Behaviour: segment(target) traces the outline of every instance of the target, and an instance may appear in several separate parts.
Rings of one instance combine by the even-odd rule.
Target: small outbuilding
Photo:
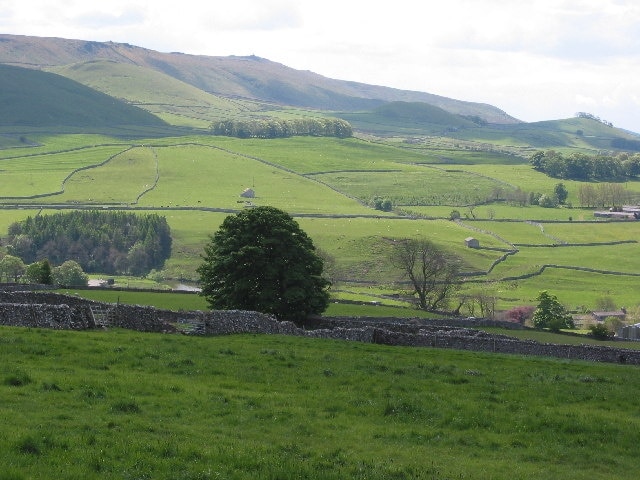
[[[479,240],[473,237],[469,237],[465,239],[465,245],[469,248],[478,248],[480,247]]]
[[[241,197],[246,198],[255,198],[255,194],[254,190],[250,188],[246,188],[240,195]]]
[[[623,339],[628,340],[640,340],[640,324],[631,325],[625,326],[621,328],[616,332],[616,336]]]

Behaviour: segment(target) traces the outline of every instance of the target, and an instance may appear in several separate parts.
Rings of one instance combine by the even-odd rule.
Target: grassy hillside
[[[0,439],[0,462],[4,478],[112,479],[131,478],[236,478],[383,479],[400,478],[585,479],[635,479],[640,465],[636,451],[639,423],[635,411],[640,384],[634,367],[464,352],[377,346],[368,344],[275,336],[235,336],[200,338],[119,331],[97,332],[65,332],[2,327],[0,331],[0,396],[4,435]]]
[[[42,215],[60,208],[109,208],[150,210],[166,216],[172,229],[174,251],[159,278],[194,280],[204,244],[228,214],[249,206],[239,195],[247,186],[257,191],[251,205],[273,205],[292,213],[320,248],[335,259],[331,272],[336,298],[380,300],[376,296],[402,293],[404,278],[389,260],[395,239],[425,237],[462,258],[468,279],[461,292],[489,291],[496,295],[498,308],[534,303],[538,291],[550,287],[569,307],[593,308],[600,297],[610,296],[618,306],[636,307],[635,291],[640,267],[634,260],[635,242],[640,238],[640,222],[609,223],[596,220],[589,209],[521,207],[491,200],[516,188],[526,191],[551,192],[558,181],[535,171],[527,164],[513,165],[493,156],[484,158],[489,164],[444,166],[434,153],[356,139],[298,138],[270,140],[199,136],[126,140],[94,135],[43,135],[27,134],[19,147],[0,150],[5,181],[0,186],[0,231],[5,231],[11,222],[34,213],[15,209],[16,205],[40,209]],[[380,212],[367,205],[374,196],[393,198],[394,212]],[[570,201],[576,204],[579,182],[566,182]],[[465,248],[464,239],[472,235],[480,240],[481,249]],[[640,194],[640,182],[626,182],[625,189]],[[453,210],[459,210],[462,222],[456,223],[447,219]],[[465,204],[485,197],[489,203],[470,208]],[[500,261],[507,250],[513,253]]]
[[[91,89],[81,84],[54,74],[0,64],[0,102],[3,106],[3,113],[0,119],[0,126],[76,126],[89,127],[123,125],[137,125],[160,126],[164,123],[157,117],[143,110]]]
[[[246,100],[225,98],[208,93],[173,77],[149,68],[107,60],[96,60],[66,66],[53,68],[54,72],[77,81],[116,98],[121,98],[152,113],[174,125],[208,128],[212,121],[238,117],[267,109],[267,105]]]
[[[425,135],[444,134],[462,128],[470,128],[478,126],[473,122],[459,115],[450,113],[443,109],[426,103],[408,102],[397,101],[384,104],[370,111],[353,113],[339,112],[338,116],[350,122],[356,130],[383,136],[388,135]]]
[[[407,91],[327,78],[312,72],[296,70],[260,57],[215,57],[188,55],[180,53],[162,53],[126,44],[10,35],[0,35],[0,62],[42,68],[46,68],[102,59],[131,64],[156,70],[210,93],[322,110],[359,110],[372,108],[385,102],[395,101],[422,102],[434,105],[456,114],[478,115],[488,121],[499,123],[512,123],[516,120],[494,106],[451,99],[427,93]]]

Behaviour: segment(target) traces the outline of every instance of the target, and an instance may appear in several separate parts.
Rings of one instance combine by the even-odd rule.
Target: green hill
[[[102,59],[149,68],[173,77],[207,92],[230,97],[237,97],[292,106],[325,110],[340,110],[353,111],[370,109],[387,102],[398,101],[429,103],[455,114],[478,116],[492,123],[517,123],[518,121],[494,106],[457,100],[427,93],[402,90],[328,78],[309,71],[301,71],[256,56],[242,57],[237,56],[217,57],[158,52],[127,44],[11,35],[0,35],[0,63],[20,65],[43,69]]]
[[[160,117],[173,124],[206,127],[214,120],[242,116],[266,109],[262,103],[237,99],[231,99],[208,93],[171,76],[150,68],[108,60],[93,60],[54,68],[51,71],[74,80],[113,97],[122,99],[129,103],[140,107]]]
[[[396,101],[387,103],[368,111],[351,113],[347,112],[341,112],[336,115],[350,122],[355,129],[373,134],[384,135],[401,133],[406,135],[437,134],[454,131],[461,128],[472,128],[478,125],[473,121],[460,115],[451,113],[439,107],[421,102],[414,102]],[[477,121],[483,122],[477,117]]]
[[[532,148],[539,149],[570,149],[593,150],[616,150],[614,139],[639,140],[637,135],[624,130],[607,125],[593,119],[576,117],[567,119],[517,124],[519,125],[489,125],[482,128],[464,129],[455,132],[451,132],[448,136],[458,139],[470,140],[489,144]]]
[[[4,114],[0,118],[0,126],[101,126],[132,125],[161,126],[165,123],[154,115],[76,82],[55,74],[7,65],[0,65],[0,102]]]

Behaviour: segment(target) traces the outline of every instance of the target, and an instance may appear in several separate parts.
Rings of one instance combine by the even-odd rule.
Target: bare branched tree
[[[433,310],[446,307],[450,296],[458,287],[458,276],[460,269],[460,263],[458,259],[448,254],[426,239],[408,239],[397,242],[392,259],[393,264],[403,272],[405,278],[409,280],[412,286],[418,302],[418,308],[426,310]]]

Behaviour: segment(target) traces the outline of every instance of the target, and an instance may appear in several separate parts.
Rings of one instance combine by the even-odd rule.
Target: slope
[[[9,35],[0,35],[0,62],[37,68],[44,68],[101,59],[105,59],[152,68],[208,92],[228,96],[236,96],[286,105],[327,110],[343,110],[350,111],[374,108],[382,103],[394,101],[421,102],[432,104],[456,114],[478,116],[491,123],[509,124],[519,122],[501,110],[490,105],[456,100],[427,93],[402,90],[328,78],[309,71],[299,71],[259,57],[217,57],[158,52],[127,44]]]
[[[51,68],[51,71],[69,78],[116,98],[121,98],[130,103],[149,111],[173,124],[187,124],[193,126],[208,127],[212,120],[240,116],[265,109],[264,104],[240,99],[232,99],[210,94],[168,75],[149,68],[126,63],[121,63],[111,60],[91,60],[65,66]]]
[[[454,131],[461,128],[472,128],[478,125],[473,121],[460,115],[450,113],[440,107],[420,102],[412,102],[397,101],[386,103],[370,111],[358,112],[344,112],[336,113],[337,116],[350,122],[354,128],[360,131],[377,135],[431,135]]]
[[[79,83],[55,74],[6,65],[0,65],[0,103],[3,109],[3,114],[0,118],[0,126],[105,126],[128,125],[161,126],[165,123],[157,117],[141,109],[122,102]]]

